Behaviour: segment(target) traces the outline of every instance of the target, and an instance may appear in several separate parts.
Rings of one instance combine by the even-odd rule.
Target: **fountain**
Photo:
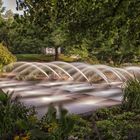
[[[18,62],[8,65],[3,68],[3,73],[0,79],[0,88],[2,88],[4,92],[9,92],[7,93],[13,92],[13,98],[18,97],[21,102],[28,106],[35,106],[40,116],[46,112],[48,104],[53,103],[56,107],[61,104],[68,109],[70,113],[81,114],[88,113],[101,107],[108,106],[116,105],[121,103],[123,94],[122,91],[122,87],[124,82],[131,78],[138,77],[140,76],[140,67],[133,67],[117,68],[104,65],[93,65],[82,63],[76,62],[72,63],[68,63],[59,61],[46,63],[30,62]]]

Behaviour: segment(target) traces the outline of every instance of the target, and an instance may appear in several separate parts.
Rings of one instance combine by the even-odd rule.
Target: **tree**
[[[35,26],[30,24],[30,22],[28,22],[21,17],[22,16],[16,15],[15,14],[14,20],[10,27],[9,36],[9,41],[10,43],[9,48],[12,52],[16,54],[27,53],[32,53],[30,54],[37,53],[41,53],[41,47],[43,47],[45,46],[45,42],[44,41],[40,39],[39,32],[40,32],[40,28],[38,28]]]
[[[73,36],[81,36],[78,38],[79,42],[84,38],[86,38],[91,41],[93,42],[89,44],[89,51],[92,52],[92,55],[96,55],[97,58],[102,61],[106,61],[108,62],[112,61],[115,63],[133,62],[136,61],[140,60],[139,58],[140,54],[139,43],[140,26],[139,22],[140,22],[139,18],[140,8],[139,9],[140,3],[136,0],[116,0],[112,1],[108,0],[95,1],[97,0],[92,1],[82,0],[80,5],[76,10],[80,12],[74,12],[73,18],[74,22],[70,22],[69,27],[73,39],[77,38]]]
[[[0,0],[0,15],[5,11],[5,7],[2,6],[3,5],[3,1],[2,0]],[[1,16],[0,17],[1,17]]]
[[[17,1],[17,9],[24,9],[24,18],[32,24],[41,30],[39,38],[43,41],[46,41],[47,46],[51,45],[50,44],[56,48],[56,60],[57,58],[57,50],[58,46],[59,46],[71,46],[67,48],[70,50],[72,49],[70,48],[81,51],[83,47],[88,53],[88,57],[96,56],[100,61],[111,62],[117,64],[127,62],[135,62],[139,61],[140,51],[139,47],[140,43],[139,41],[140,35],[140,18],[139,20],[140,7],[139,9],[140,3],[136,0],[101,0],[99,1],[95,0],[91,1],[87,0],[76,0],[78,1],[72,0],[71,1],[65,0],[32,0],[27,0],[25,1]],[[60,39],[59,44],[58,44],[55,36],[56,32]]]
[[[2,6],[3,4],[2,0],[0,0],[0,42],[4,42],[2,43],[7,44],[7,35],[8,33],[7,26],[6,22],[3,17],[3,13],[5,10],[6,9]]]
[[[17,9],[19,9],[23,8],[24,10],[24,18],[28,21],[35,27],[40,29],[39,35],[39,39],[47,45],[44,46],[49,47],[51,47],[50,46],[55,48],[55,60],[58,60],[58,49],[61,45],[62,47],[65,40],[65,30],[64,26],[66,26],[65,23],[65,18],[66,14],[64,14],[66,10],[66,7],[64,1],[60,0],[61,1],[55,0],[41,1],[37,1],[27,0],[29,1],[21,2],[22,1],[17,1]]]
[[[9,49],[10,42],[9,33],[11,29],[11,25],[12,25],[14,18],[13,20],[14,16],[13,18],[14,15],[12,11],[10,10],[9,10],[5,12],[5,7],[2,6],[3,4],[1,0],[0,1],[0,44],[2,42],[4,46],[8,47]]]

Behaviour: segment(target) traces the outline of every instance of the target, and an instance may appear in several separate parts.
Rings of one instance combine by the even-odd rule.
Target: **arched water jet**
[[[49,78],[49,75],[43,70],[39,67],[37,66],[33,63],[28,63],[25,65],[29,65],[29,66],[18,73],[18,77],[19,76],[24,73],[25,73],[32,68],[36,68],[38,70],[48,78]],[[17,68],[15,71],[12,72],[14,72],[18,70]]]
[[[121,74],[125,73],[129,78],[134,78],[134,76],[126,70],[121,68],[113,68],[119,72],[117,73],[123,73]],[[127,80],[127,77],[124,76],[126,80]]]
[[[3,69],[6,73],[8,68],[9,70],[9,66],[10,68],[13,67],[12,71],[9,73],[13,74],[19,71],[18,70],[20,71],[24,69],[23,68],[29,65],[29,63],[27,62],[14,62],[14,63],[6,65],[6,67],[5,65]],[[9,75],[7,75],[6,78],[9,78]],[[17,66],[16,69],[15,66]],[[19,66],[16,65],[21,65]]]
[[[103,65],[93,65],[98,69],[104,69],[100,71],[103,71],[101,72],[109,71],[113,73],[115,75],[116,75],[117,78],[123,82],[125,78],[121,73],[118,73],[118,71],[115,71],[117,70],[109,66]]]
[[[3,70],[5,70],[10,67],[13,66],[11,67],[18,65],[22,65],[26,63],[29,63],[27,62],[21,61],[19,62],[14,62],[3,67]]]
[[[119,72],[114,69],[114,68],[104,65],[96,65],[98,64],[94,65],[94,67],[95,67],[101,71],[103,72],[108,71],[112,72],[115,76],[116,74],[116,77],[122,81],[123,81],[124,77],[122,74],[118,73]],[[77,63],[80,64],[75,66],[81,70],[88,66],[89,66],[91,65],[87,64],[79,63],[81,64]],[[75,64],[76,64],[76,63],[75,62]],[[103,70],[102,71],[102,69],[103,69]]]
[[[123,82],[121,82],[121,77],[123,81],[128,79],[133,76],[133,72],[134,70],[138,77],[140,74],[140,69],[132,67],[130,68],[125,68],[119,69],[103,65],[92,65],[81,63],[71,63],[69,64],[65,62],[59,62],[41,63],[35,62],[31,63],[27,62],[18,62],[16,65],[16,62],[10,72],[7,67],[7,74],[14,71],[17,74],[21,74],[25,72],[25,76],[33,75],[39,71],[37,79],[40,75],[41,77],[37,82],[33,80],[33,81],[25,79],[25,81],[11,80],[3,78],[5,80],[0,79],[0,87],[5,90],[14,91],[14,97],[20,94],[20,101],[27,105],[32,105],[36,107],[43,107],[44,105],[45,110],[49,103],[53,103],[57,106],[59,104],[67,105],[71,108],[75,110],[79,113],[80,109],[82,111],[80,113],[85,113],[84,107],[87,112],[92,110],[87,110],[91,107],[90,109],[94,110],[99,107],[110,106],[120,104],[122,100],[122,86]],[[56,80],[48,80],[44,74],[39,69],[47,73],[49,79],[54,78],[50,76],[57,73],[60,76],[56,76]],[[96,81],[92,84],[92,78]],[[113,77],[117,81],[113,82]],[[46,79],[41,80],[42,76]],[[83,76],[84,74],[87,78],[87,79]],[[59,78],[63,78],[63,80]],[[66,75],[66,80],[65,78]]]
[[[67,65],[73,68],[78,72],[89,82],[89,79],[85,76],[83,72],[78,69],[78,68],[71,64],[65,62],[57,61],[55,62],[51,62],[57,64],[62,64]]]
[[[85,75],[90,72],[94,72],[98,75],[103,79],[104,79],[104,80],[107,84],[111,84],[110,83],[105,75],[99,70],[94,67],[90,66],[87,67],[81,70]],[[75,74],[75,78],[76,77],[79,75]],[[81,78],[80,76],[78,80]],[[92,82],[90,80],[87,81]]]
[[[72,79],[70,80],[75,80],[74,78],[77,78],[76,81],[78,78],[75,76],[79,76],[79,80],[81,78],[83,77],[87,82],[89,82],[89,78],[86,76],[85,72],[85,67],[88,69],[89,67],[89,70],[86,70],[86,71],[90,72],[91,70],[90,66],[92,65],[82,63],[75,63],[77,62],[71,63],[69,65],[69,63],[57,61],[58,62],[43,63],[31,62],[33,63],[27,62],[20,62],[14,63],[11,65],[5,66],[4,69],[6,70],[10,68],[7,68],[12,66],[12,71],[9,73],[14,73],[19,75],[33,68],[35,70],[33,70],[26,76],[30,75],[28,76],[35,74],[36,72],[40,72],[45,74],[47,78],[51,78],[51,75],[46,73],[45,70],[48,70],[58,77],[56,79],[58,80],[62,78],[63,79],[64,73],[68,78],[64,80]],[[104,65],[93,65],[93,69],[97,69],[96,70],[92,76],[93,77],[97,75],[96,72],[98,73],[99,72],[101,77],[108,80],[109,82],[109,78],[111,78],[112,77],[108,75],[107,72],[111,72],[117,78],[121,81],[125,81],[129,78],[133,78],[134,77],[133,74],[135,73],[140,74],[140,68],[138,67],[127,67],[123,69],[121,68],[114,68]],[[8,74],[7,77],[8,79]]]
[[[130,66],[132,67],[127,67],[123,68],[125,69],[131,73],[132,70],[133,73],[131,74],[139,73],[140,75],[140,67],[132,66],[134,67]]]
[[[117,78],[121,81],[123,82],[125,78],[126,81],[126,79],[121,73],[117,71],[113,68],[105,65],[99,65],[101,64],[96,65],[98,64],[94,65],[94,67],[95,67],[104,73],[104,72],[109,71],[117,77],[115,78]],[[79,69],[81,70],[88,66],[91,66],[89,64],[81,63],[77,62],[79,63],[75,62],[73,63],[71,64],[73,64]]]
[[[26,62],[17,62],[13,64],[17,65],[21,65],[19,66],[18,66],[13,70],[10,72],[15,73],[24,69],[24,66],[26,68],[27,67],[32,63]]]
[[[82,63],[72,63],[72,65],[73,65],[78,69],[81,71],[82,69],[88,66],[89,66],[89,65]],[[66,71],[70,72],[68,73],[70,73],[75,70],[76,71],[78,71],[72,68],[74,67],[72,67]]]
[[[78,62],[73,62],[72,65],[73,65],[79,69],[84,68],[82,67],[91,66],[89,64]]]
[[[48,63],[46,64],[54,67],[63,72],[72,80],[74,80],[72,76],[67,72],[63,69],[55,64],[54,64],[50,62],[51,63]]]
[[[47,69],[46,68],[53,72],[59,79],[61,78],[57,72],[53,70],[50,66],[48,66],[46,62],[45,64],[39,63],[35,63],[36,66],[42,66],[40,67],[44,72],[45,70],[43,69]],[[29,75],[29,76],[32,75],[36,74],[39,70],[37,69],[33,70]]]

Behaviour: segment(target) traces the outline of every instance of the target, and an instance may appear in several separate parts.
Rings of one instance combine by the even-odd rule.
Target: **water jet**
[[[5,72],[1,75],[0,82],[0,87],[3,91],[8,92],[14,92],[13,98],[18,96],[21,103],[22,102],[28,106],[35,106],[39,114],[39,115],[43,115],[46,111],[48,104],[52,103],[56,106],[62,103],[64,107],[68,109],[70,113],[83,114],[90,112],[99,108],[107,106],[111,106],[121,104],[122,98],[123,97],[122,88],[123,83],[132,78],[140,76],[140,67],[133,66],[121,68],[117,68],[104,65],[93,65],[82,63],[77,62],[72,63],[68,63],[59,61],[46,63],[30,62],[18,62],[8,65],[3,68],[3,72]]]

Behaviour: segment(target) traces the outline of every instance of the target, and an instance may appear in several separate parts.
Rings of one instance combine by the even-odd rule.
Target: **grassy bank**
[[[52,55],[36,54],[16,54],[17,60],[20,61],[27,61],[34,62],[32,61],[41,62],[47,62],[54,61],[54,56]],[[78,61],[78,59],[67,56],[61,55],[59,57],[59,61],[63,61],[68,62]]]

